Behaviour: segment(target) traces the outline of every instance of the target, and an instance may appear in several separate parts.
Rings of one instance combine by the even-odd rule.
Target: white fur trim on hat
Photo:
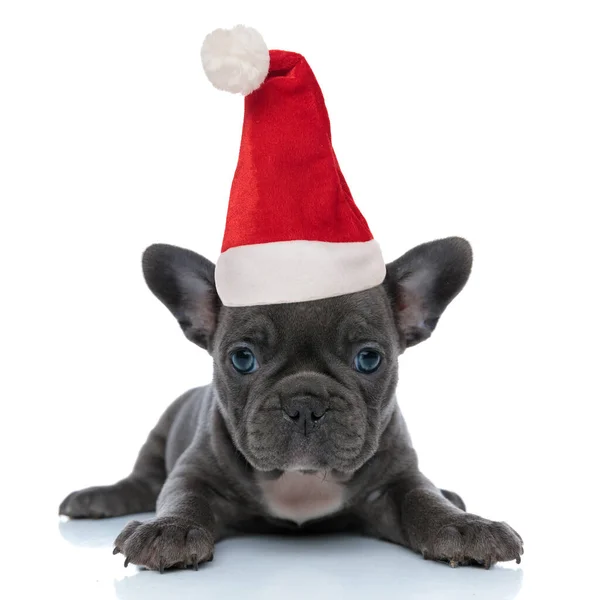
[[[249,306],[310,301],[362,291],[377,286],[383,282],[386,272],[385,263],[378,243],[374,240],[366,242],[336,243],[296,240],[234,247],[222,253],[217,261],[215,275],[217,293],[225,306]]]
[[[239,25],[231,29],[218,29],[209,34],[205,39],[201,50],[201,58],[204,70],[208,78],[216,89],[247,95],[259,88],[268,74],[270,61],[268,47],[259,32],[252,28]]]

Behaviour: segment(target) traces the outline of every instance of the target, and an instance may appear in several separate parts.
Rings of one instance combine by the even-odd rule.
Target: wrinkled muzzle
[[[364,446],[367,429],[367,411],[365,403],[357,393],[346,388],[331,378],[321,373],[307,371],[284,377],[280,380],[263,396],[249,399],[246,420],[246,441],[248,458],[255,468],[266,471],[275,469],[286,470],[353,470]]]

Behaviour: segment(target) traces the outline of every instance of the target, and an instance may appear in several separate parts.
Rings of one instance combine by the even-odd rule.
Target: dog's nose
[[[307,435],[312,432],[323,419],[329,408],[323,401],[318,398],[311,396],[298,396],[282,400],[282,408],[285,418],[292,421],[297,427]]]

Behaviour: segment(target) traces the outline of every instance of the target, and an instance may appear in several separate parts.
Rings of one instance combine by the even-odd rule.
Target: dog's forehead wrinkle
[[[380,286],[370,290],[333,298],[297,303],[228,308],[224,308],[227,329],[241,335],[245,331],[268,330],[270,334],[289,335],[308,333],[313,336],[330,335],[329,331],[333,328],[339,329],[343,322],[346,327],[350,324],[360,325],[366,328],[373,328],[386,319],[386,298],[385,291]]]
[[[364,314],[355,312],[345,316],[338,325],[338,330],[339,334],[344,341],[348,341],[352,343],[365,340],[375,341],[376,338],[387,332],[384,324],[377,320],[366,316]]]
[[[249,338],[253,338],[260,342],[267,342],[271,340],[275,337],[277,330],[276,324],[270,317],[268,312],[258,310],[258,307],[230,308],[226,309],[224,324],[227,334],[227,340]]]

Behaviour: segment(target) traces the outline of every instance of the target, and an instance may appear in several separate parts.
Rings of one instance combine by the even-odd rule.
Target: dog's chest
[[[291,471],[285,473],[276,480],[268,480],[260,482],[264,501],[270,514],[275,517],[294,521],[300,524],[306,521],[328,515],[337,511],[342,507],[344,500],[344,488],[338,483],[329,480],[321,474],[307,474]]]

